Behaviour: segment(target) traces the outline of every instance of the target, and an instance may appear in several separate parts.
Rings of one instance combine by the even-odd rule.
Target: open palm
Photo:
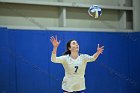
[[[60,39],[58,43],[57,39],[57,35],[56,37],[52,36],[50,39],[51,42],[54,47],[58,47],[60,43]]]
[[[100,47],[99,48],[99,44],[98,43],[97,52],[102,54],[104,49],[104,46]]]

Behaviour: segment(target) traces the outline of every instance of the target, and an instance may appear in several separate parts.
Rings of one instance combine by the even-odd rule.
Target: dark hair
[[[62,54],[65,55],[69,54],[70,56],[71,52],[69,49],[71,46],[70,45],[72,41],[75,41],[73,40],[69,40],[67,43],[66,48],[67,50]]]

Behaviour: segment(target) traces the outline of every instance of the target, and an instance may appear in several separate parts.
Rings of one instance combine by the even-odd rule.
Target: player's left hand
[[[99,48],[99,44],[98,43],[97,52],[100,54],[102,54],[104,49],[104,46],[100,47]]]

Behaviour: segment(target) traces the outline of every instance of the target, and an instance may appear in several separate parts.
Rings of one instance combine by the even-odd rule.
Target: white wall
[[[90,4],[94,4],[97,5],[95,4],[100,5],[118,5],[119,4],[119,0],[62,0],[65,2],[74,2],[83,3]]]
[[[20,5],[16,4],[12,5],[13,4],[7,4],[5,5],[1,4],[0,7],[0,25],[15,26],[38,26],[40,25],[48,27],[53,26],[58,26],[58,9],[57,7],[41,6],[25,5]]]
[[[59,27],[59,13],[59,7],[55,6],[48,6],[36,5],[14,4],[10,4],[0,3],[0,25],[2,26],[25,27],[37,27],[41,29],[48,27]],[[121,25],[123,24],[122,22],[127,20],[120,21],[122,17],[123,20],[122,14],[117,10],[110,10],[104,9],[102,15],[98,20],[90,17],[87,12],[88,9],[86,8],[77,8],[67,7],[66,10],[67,13],[66,18],[66,29],[67,27],[76,28],[94,28],[113,29],[124,29],[126,28]],[[45,1],[50,2],[56,2],[75,3],[73,2],[80,3],[90,4],[109,5],[114,6],[123,5],[127,6],[131,5],[131,0],[41,0],[40,1],[36,0],[32,0],[32,1],[41,2]],[[139,22],[137,20],[138,17],[137,15],[133,15],[137,17],[137,18],[134,19],[134,21],[128,20],[128,22],[126,22],[127,26],[126,25],[127,29],[133,30],[132,29],[132,22],[136,25],[133,27],[139,29],[138,27]],[[23,0],[27,2],[29,1],[27,0]],[[12,1],[10,0],[4,0],[7,1]],[[17,0],[11,0],[14,1],[19,1]],[[125,4],[126,1],[129,2]],[[137,5],[138,6],[139,6],[138,2]]]
[[[133,19],[134,18],[133,20],[134,24],[134,30],[136,31],[140,31],[140,0],[133,0],[134,12],[133,17],[134,15]]]

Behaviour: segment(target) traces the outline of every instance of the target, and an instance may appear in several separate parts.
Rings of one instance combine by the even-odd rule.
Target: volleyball
[[[93,5],[89,7],[88,12],[88,13],[91,17],[98,18],[102,15],[102,10],[100,6],[96,5]]]

